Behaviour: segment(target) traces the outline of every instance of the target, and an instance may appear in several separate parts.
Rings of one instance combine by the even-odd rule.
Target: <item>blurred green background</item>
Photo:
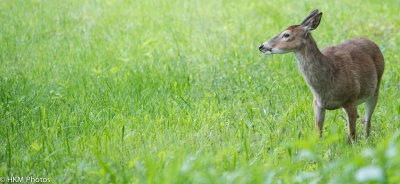
[[[307,1],[186,0],[109,1],[105,0],[82,1],[78,0],[1,0],[0,8],[0,177],[27,176],[47,178],[56,183],[364,183],[400,183],[399,127],[400,101],[400,59],[399,55],[400,37],[400,0],[334,1]],[[346,116],[342,110],[327,111],[323,138],[319,139],[313,124],[312,95],[299,72],[293,54],[265,56],[259,53],[258,46],[290,25],[298,24],[316,7],[324,13],[319,27],[312,33],[320,48],[339,43],[351,37],[366,37],[376,42],[382,50],[386,62],[378,105],[373,115],[371,136],[367,141],[362,136],[362,124],[357,123],[357,132],[360,139],[354,146],[346,143],[347,129]],[[363,106],[359,106],[359,112],[363,114]]]

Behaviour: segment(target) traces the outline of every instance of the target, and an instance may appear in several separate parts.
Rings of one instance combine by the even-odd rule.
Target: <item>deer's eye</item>
[[[290,35],[288,33],[284,33],[282,37],[284,38],[288,38]]]

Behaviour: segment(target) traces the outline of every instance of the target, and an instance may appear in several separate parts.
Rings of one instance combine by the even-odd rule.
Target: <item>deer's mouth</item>
[[[272,54],[272,48],[270,47],[263,46],[265,45],[263,43],[261,46],[260,44],[259,51],[262,52],[264,54]]]
[[[272,53],[272,48],[264,48],[262,51],[263,53],[268,52]]]
[[[260,51],[261,52],[266,55],[275,54],[282,54],[290,52],[286,50],[282,50],[277,48],[265,47],[264,45],[264,47],[259,49]]]
[[[273,54],[273,50],[275,50],[270,46],[271,45],[267,42],[264,43],[259,46],[259,51],[263,53],[264,54]]]

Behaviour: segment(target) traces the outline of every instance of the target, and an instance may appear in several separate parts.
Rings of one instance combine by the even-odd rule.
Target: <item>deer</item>
[[[356,122],[359,117],[357,110],[358,105],[365,103],[365,114],[361,121],[363,124],[365,140],[369,137],[371,126],[371,118],[378,100],[380,85],[384,69],[384,58],[382,53],[377,44],[368,39],[359,37],[346,40],[338,45],[328,46],[320,51],[310,32],[314,30],[319,26],[323,13],[316,9],[309,14],[299,25],[294,25],[290,26],[271,39],[263,43],[259,47],[259,51],[266,55],[277,54],[281,54],[293,52],[302,76],[313,95],[313,104],[315,121],[314,126],[319,132],[319,136],[322,138],[325,115],[325,110],[332,110],[343,108],[347,116],[348,130],[347,142],[352,143],[356,140]]]

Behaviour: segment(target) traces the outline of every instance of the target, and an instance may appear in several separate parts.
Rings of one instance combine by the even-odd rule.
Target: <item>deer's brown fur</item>
[[[379,88],[384,68],[384,58],[379,48],[373,41],[363,38],[353,38],[334,46],[329,46],[320,51],[310,32],[318,27],[323,13],[315,10],[299,25],[290,26],[273,38],[259,46],[260,51],[266,54],[277,54],[290,52],[294,52],[298,65],[303,77],[313,93],[314,99],[313,106],[314,104],[315,126],[319,129],[321,137],[322,134],[325,110],[331,110],[340,108],[344,109],[348,117],[349,129],[349,140],[355,140],[356,136],[355,131],[355,125],[358,115],[356,106],[365,102],[364,131],[365,138],[370,135],[371,117],[376,105],[379,93]]]

